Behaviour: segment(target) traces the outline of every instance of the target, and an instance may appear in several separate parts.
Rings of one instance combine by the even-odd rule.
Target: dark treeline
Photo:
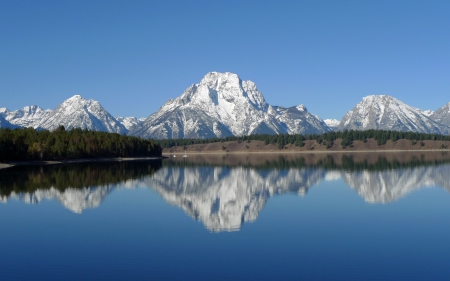
[[[383,145],[389,140],[394,142],[400,139],[405,139],[409,140],[415,145],[418,141],[422,146],[424,140],[435,140],[450,141],[450,136],[446,136],[438,134],[429,134],[413,132],[407,132],[384,130],[367,130],[363,131],[355,130],[344,130],[346,131],[331,132],[320,134],[311,134],[307,135],[295,134],[281,134],[277,135],[267,134],[258,134],[238,137],[234,136],[223,138],[195,139],[173,139],[155,140],[155,142],[163,148],[168,148],[176,146],[185,146],[195,144],[203,144],[219,142],[235,141],[242,142],[242,141],[247,142],[254,140],[264,141],[266,145],[271,144],[277,145],[280,149],[286,145],[291,144],[302,147],[305,140],[315,140],[318,144],[326,145],[328,149],[331,147],[336,139],[342,139],[341,143],[342,147],[352,146],[354,140],[365,141],[368,139],[375,139],[379,145]]]
[[[144,177],[153,175],[161,166],[161,160],[157,159],[149,161],[133,161],[88,163],[45,165],[19,166],[0,170],[0,196],[8,196],[13,192],[18,193],[33,192],[37,190],[53,188],[63,191],[68,188],[85,188],[117,184],[132,179],[140,179]]]
[[[300,156],[293,159],[286,158],[282,155],[275,159],[269,159],[261,161],[256,164],[244,163],[246,162],[227,163],[226,159],[221,163],[212,163],[194,162],[189,158],[184,161],[176,160],[169,158],[163,161],[163,166],[170,167],[221,167],[234,168],[239,167],[250,168],[258,170],[283,170],[309,168],[321,168],[327,170],[361,171],[361,170],[378,171],[404,169],[427,166],[432,166],[450,163],[450,155],[441,153],[433,159],[425,159],[422,155],[418,157],[414,156],[410,159],[406,161],[401,161],[397,159],[389,159],[383,156],[379,156],[375,161],[370,162],[366,160],[359,161],[354,159],[354,155],[339,155],[339,161],[329,155],[312,163],[304,157]]]
[[[141,138],[128,136],[112,133],[93,131],[76,128],[66,131],[62,125],[59,128],[52,132],[46,130],[38,131],[32,128],[16,129],[0,129],[0,161],[48,160],[76,159],[85,158],[115,157],[161,156],[162,148],[152,140],[146,140]]]

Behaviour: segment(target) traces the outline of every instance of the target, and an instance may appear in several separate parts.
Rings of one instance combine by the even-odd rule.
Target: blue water
[[[109,193],[100,200],[100,204],[74,212],[74,207],[60,198],[36,199],[39,189],[28,192],[36,197],[31,205],[18,192],[3,197],[4,204],[0,204],[0,280],[221,280],[272,280],[276,279],[305,280],[450,280],[450,242],[450,192],[442,183],[449,174],[441,175],[449,168],[449,164],[425,165],[410,168],[390,169],[381,171],[329,169],[319,167],[271,169],[247,166],[193,165],[168,165],[164,162],[155,172],[114,183],[86,187],[94,190],[85,197],[86,203],[97,188],[108,188]],[[365,173],[381,180],[369,182],[377,190],[376,185],[390,180],[401,186],[383,185],[387,189],[404,188],[404,192],[383,201],[368,202],[370,194],[359,192],[361,185],[353,186],[342,175],[352,176],[356,173]],[[255,208],[250,219],[242,217],[241,223],[211,222],[217,214],[224,220],[231,218],[238,209],[247,215],[254,202],[263,202],[262,208]],[[230,198],[230,186],[239,191],[245,190],[249,199],[245,208],[239,209],[237,203],[241,198]],[[416,185],[407,182],[403,184],[401,175],[411,179],[408,173],[430,175],[430,179]],[[286,183],[287,176],[302,169],[307,171],[290,183]],[[261,186],[264,182],[269,186],[276,186],[280,192],[272,194]],[[27,169],[1,173],[0,178],[16,173],[26,175]],[[307,175],[314,179],[305,192],[301,192]],[[270,177],[277,174],[285,174],[285,180]],[[59,194],[70,191],[69,186],[61,189]],[[199,209],[204,202],[209,208]],[[436,175],[442,176],[444,180],[437,180]]]

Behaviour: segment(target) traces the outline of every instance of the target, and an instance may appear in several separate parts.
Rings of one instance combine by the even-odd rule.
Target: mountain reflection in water
[[[450,154],[437,152],[435,153],[389,153],[321,154],[215,155],[190,156],[186,158],[171,158],[161,161],[137,162],[99,163],[46,166],[15,167],[10,169],[0,170],[0,201],[5,202],[13,198],[29,203],[38,203],[45,199],[56,199],[73,212],[80,213],[87,208],[94,208],[100,205],[103,199],[116,188],[125,188],[148,187],[156,191],[169,203],[180,207],[190,216],[200,221],[212,232],[238,230],[244,222],[255,221],[268,199],[275,194],[292,193],[304,196],[310,188],[325,180],[336,180],[341,179],[367,202],[374,203],[386,203],[395,201],[416,189],[436,185],[450,191]]]

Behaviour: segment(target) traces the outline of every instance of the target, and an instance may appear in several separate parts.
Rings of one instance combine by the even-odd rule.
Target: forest
[[[319,134],[311,134],[307,135],[295,134],[281,134],[277,135],[263,134],[258,134],[238,137],[234,136],[223,138],[197,139],[169,139],[155,140],[155,142],[163,148],[168,148],[176,146],[185,146],[195,144],[202,144],[218,142],[239,141],[248,141],[257,140],[264,141],[266,145],[271,144],[278,145],[279,148],[283,148],[286,144],[294,144],[303,148],[305,140],[316,140],[318,144],[326,145],[329,149],[335,140],[341,139],[341,146],[344,148],[348,146],[352,146],[354,140],[365,141],[368,139],[375,139],[379,145],[383,145],[389,140],[394,142],[401,139],[405,139],[409,140],[414,144],[418,143],[423,146],[423,140],[437,140],[448,141],[450,140],[450,136],[412,132],[407,132],[384,130],[367,130],[363,131],[355,130],[344,130],[346,131],[330,132]]]
[[[161,147],[152,140],[112,133],[94,131],[77,128],[69,130],[65,130],[64,126],[60,126],[55,130],[51,132],[47,130],[36,130],[32,128],[14,129],[0,128],[0,161],[52,160],[92,158],[133,157],[148,157],[153,156],[157,157],[161,156],[162,151]]]

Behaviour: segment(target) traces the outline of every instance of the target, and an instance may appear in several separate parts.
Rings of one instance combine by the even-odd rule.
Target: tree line
[[[0,128],[0,161],[48,160],[54,160],[109,157],[136,157],[161,156],[162,150],[160,146],[150,139],[146,140],[138,137],[127,136],[114,133],[100,132],[77,128],[69,130],[65,130],[64,126],[60,126],[55,130],[51,132],[47,130],[38,131],[32,128],[11,129],[5,128]]]
[[[367,130],[363,131],[355,130],[344,130],[346,131],[329,132],[321,134],[310,134],[306,135],[296,134],[280,134],[276,135],[270,134],[257,134],[245,136],[231,136],[223,138],[193,139],[168,139],[154,140],[163,148],[170,148],[176,146],[184,146],[196,144],[203,144],[219,142],[226,142],[230,141],[247,142],[254,140],[264,141],[266,145],[270,144],[277,145],[280,149],[289,144],[301,147],[305,145],[304,141],[309,140],[315,140],[318,144],[325,145],[328,149],[333,145],[335,140],[341,139],[341,147],[353,146],[353,141],[357,140],[365,142],[369,139],[374,139],[378,145],[383,145],[389,140],[396,142],[397,140],[404,139],[410,140],[413,145],[418,142],[423,146],[425,140],[431,140],[450,141],[450,136],[443,135],[412,132],[408,132],[385,130]]]

